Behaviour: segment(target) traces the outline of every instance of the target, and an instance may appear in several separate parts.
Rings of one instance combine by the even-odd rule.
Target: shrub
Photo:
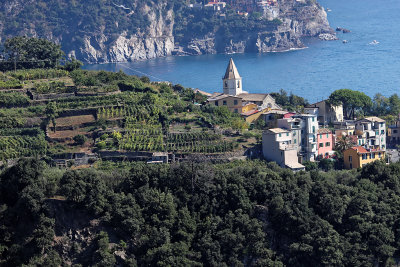
[[[144,83],[150,83],[150,78],[146,76],[142,76],[141,78],[140,76],[140,80]]]
[[[74,58],[73,57],[70,61],[66,62],[66,63],[63,67],[63,69],[70,72],[75,70],[80,69],[81,66],[83,66],[83,63],[81,61],[77,60]]]
[[[77,135],[73,138],[74,142],[78,145],[82,145],[87,141],[87,137],[83,135],[79,134],[80,135]]]
[[[318,164],[316,162],[306,161],[302,164],[305,166],[306,171],[309,171],[318,169]]]
[[[100,136],[100,138],[103,142],[105,140],[110,136],[108,134],[104,134]]]
[[[120,82],[119,81],[118,86],[121,91],[140,91],[138,92],[144,91],[145,87],[145,85],[142,81],[138,80],[134,80],[132,81],[126,81]]]
[[[101,150],[106,148],[107,146],[106,142],[105,141],[101,141],[97,143],[96,146],[97,148]]]

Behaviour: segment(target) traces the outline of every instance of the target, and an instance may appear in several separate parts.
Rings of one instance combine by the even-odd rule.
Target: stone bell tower
[[[231,58],[227,67],[225,75],[223,78],[223,92],[224,94],[236,96],[242,93],[242,77],[240,77],[239,73],[236,67],[232,58]]]

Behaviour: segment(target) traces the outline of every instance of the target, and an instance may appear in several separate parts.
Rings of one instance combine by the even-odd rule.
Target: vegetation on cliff
[[[279,19],[269,21],[256,14],[253,14],[248,17],[241,16],[232,10],[228,10],[223,17],[211,10],[193,9],[182,7],[181,9],[176,11],[175,24],[174,31],[175,41],[179,43],[187,43],[196,38],[203,38],[208,34],[216,34],[218,38],[227,42],[236,36],[247,36],[249,33],[271,31],[276,30],[278,26],[282,23]]]
[[[308,5],[316,5],[312,2],[302,3],[295,1],[282,2],[285,6],[283,14],[271,21],[266,19],[258,12],[251,12],[249,16],[240,15],[228,5],[222,14],[208,9],[189,8],[187,0],[180,0],[168,1],[164,0],[134,1],[121,0],[117,1],[99,1],[91,0],[87,1],[43,0],[26,3],[26,0],[17,0],[12,2],[6,1],[0,4],[0,39],[3,43],[6,38],[19,35],[36,36],[52,40],[62,45],[64,50],[68,54],[90,62],[132,60],[141,59],[149,57],[170,55],[174,49],[174,42],[184,49],[195,39],[205,39],[212,34],[215,38],[213,48],[204,53],[223,53],[230,44],[231,39],[235,42],[249,42],[247,51],[256,51],[257,33],[275,32],[287,14],[299,13],[298,18],[307,24],[310,16],[316,18],[312,25],[306,29],[314,34],[329,31],[329,26],[326,20],[320,20],[320,6],[311,12],[302,9]],[[279,40],[268,42],[264,46],[272,46],[277,50],[281,45],[283,50],[302,43],[298,40],[303,34],[303,30],[299,28],[294,31],[288,23],[283,31],[283,37],[276,36]],[[145,47],[139,47],[144,39],[155,44]],[[127,47],[124,55],[117,47]],[[253,3],[255,10],[257,5]],[[138,38],[131,40],[133,36]]]

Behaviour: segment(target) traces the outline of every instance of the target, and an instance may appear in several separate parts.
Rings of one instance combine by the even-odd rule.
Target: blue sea
[[[160,58],[140,62],[112,64],[86,65],[85,69],[117,71],[122,70],[129,74],[146,75],[155,81],[168,81],[181,84],[187,87],[197,88],[209,92],[222,91],[222,78],[230,57],[233,58],[240,73],[243,78],[243,89],[248,92],[257,93],[275,92],[282,89],[304,97],[311,102],[318,101],[328,97],[335,89],[348,88],[362,91],[372,97],[378,92],[386,96],[399,92],[400,84],[400,35],[399,31],[400,19],[400,0],[318,0],[322,6],[331,10],[328,14],[328,19],[332,28],[341,27],[350,29],[352,33],[338,34],[339,41],[306,40],[307,49],[278,53],[268,53],[262,54],[252,53],[228,55],[210,55]],[[380,43],[376,45],[369,44],[375,39]],[[345,44],[341,41],[346,40],[349,42]]]

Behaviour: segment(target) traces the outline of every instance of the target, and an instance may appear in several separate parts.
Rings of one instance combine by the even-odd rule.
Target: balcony
[[[284,150],[286,151],[293,150],[297,150],[298,146],[293,144],[280,144],[279,147],[280,150]]]

